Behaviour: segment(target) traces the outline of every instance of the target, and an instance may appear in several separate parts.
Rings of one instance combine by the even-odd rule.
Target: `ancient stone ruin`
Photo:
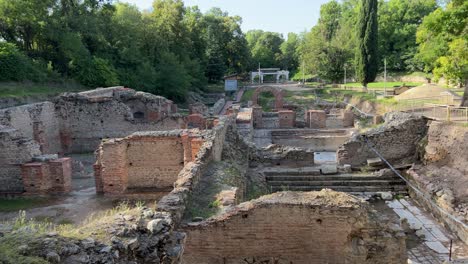
[[[253,102],[239,103],[214,95],[211,109],[199,101],[191,104],[185,115],[179,114],[177,106],[168,99],[122,87],[110,87],[79,93],[63,94],[51,101],[0,110],[0,195],[8,197],[26,196],[30,197],[45,196],[58,201],[63,198],[81,202],[86,206],[96,206],[105,201],[139,201],[135,207],[106,214],[101,218],[77,224],[75,231],[79,236],[62,235],[59,231],[39,235],[21,246],[21,254],[40,257],[52,263],[188,263],[192,264],[225,263],[304,263],[408,263],[408,259],[417,259],[416,252],[425,252],[434,258],[442,259],[449,256],[445,250],[451,240],[467,243],[467,189],[465,176],[467,172],[466,138],[453,135],[468,135],[466,128],[437,122],[407,113],[390,113],[384,116],[384,123],[366,131],[358,130],[359,115],[343,106],[320,105],[316,102],[306,105],[296,105],[285,100],[282,88],[261,87],[254,91]],[[257,103],[258,95],[266,91],[273,92],[275,97],[271,113]],[[92,192],[82,201],[83,179],[90,185]],[[0,225],[0,238],[20,231],[4,231]],[[91,156],[93,165],[80,161],[83,155]]]

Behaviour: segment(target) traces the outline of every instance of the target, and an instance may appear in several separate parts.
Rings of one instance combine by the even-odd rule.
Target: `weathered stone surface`
[[[366,204],[351,196],[329,190],[323,190],[319,192],[302,193],[288,192],[277,193],[238,205],[231,210],[215,218],[202,222],[190,224],[183,229],[187,232],[187,240],[183,260],[187,263],[239,263],[244,259],[269,260],[274,260],[278,263],[340,263],[344,261],[348,263],[407,263],[404,237],[397,237],[397,230],[391,230],[368,218],[368,208]],[[381,234],[372,233],[373,228],[377,228]],[[379,248],[378,252],[372,251],[377,244]]]
[[[337,160],[340,165],[349,164],[355,167],[364,166],[369,159],[378,157],[365,143],[365,139],[369,140],[370,145],[376,149],[383,157],[395,165],[399,163],[412,163],[418,159],[417,145],[425,136],[427,132],[427,122],[426,118],[414,116],[410,114],[398,112],[393,112],[385,115],[385,124],[376,128],[369,130],[363,134],[355,135],[337,150]]]

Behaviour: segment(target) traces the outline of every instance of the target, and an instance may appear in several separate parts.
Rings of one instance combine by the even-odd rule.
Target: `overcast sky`
[[[299,33],[308,30],[317,23],[321,4],[328,2],[330,0],[288,0],[284,1],[274,0],[184,0],[186,6],[192,6],[197,5],[203,13],[212,7],[220,7],[223,11],[227,11],[231,15],[240,15],[243,19],[242,27],[245,32],[251,29],[261,29],[266,31],[270,31],[282,33],[286,37],[288,32],[292,32]],[[136,4],[141,9],[150,9],[153,0],[121,0],[121,2],[127,2]]]

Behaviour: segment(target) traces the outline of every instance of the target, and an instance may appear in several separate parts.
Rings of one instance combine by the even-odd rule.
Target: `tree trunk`
[[[367,85],[368,84],[363,84],[362,88],[364,93],[365,91],[367,93],[368,92]]]
[[[465,79],[465,87],[463,96],[461,106],[468,107],[468,79]]]

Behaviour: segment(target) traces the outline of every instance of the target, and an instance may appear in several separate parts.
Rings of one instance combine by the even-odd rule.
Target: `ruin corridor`
[[[450,259],[465,261],[468,257],[466,218],[466,183],[463,179],[468,167],[466,143],[453,135],[468,134],[466,128],[439,123],[406,113],[388,113],[382,121],[365,130],[356,125],[363,117],[344,106],[323,107],[312,102],[305,106],[292,105],[284,99],[280,88],[263,88],[259,90],[274,91],[274,106],[266,111],[256,103],[226,102],[223,97],[209,107],[199,102],[190,107],[190,115],[180,114],[176,105],[165,98],[122,87],[110,87],[74,94],[62,95],[50,102],[0,109],[0,145],[4,151],[0,154],[0,194],[11,199],[18,197],[42,200],[37,205],[25,210],[28,217],[60,224],[89,225],[89,217],[100,212],[104,214],[121,203],[134,205],[135,214],[119,212],[103,225],[95,225],[95,234],[107,234],[106,240],[94,235],[74,241],[79,249],[76,253],[60,253],[64,263],[71,263],[80,254],[106,256],[116,263],[145,263],[224,264],[269,263],[274,264],[304,263],[445,263]],[[0,221],[7,224],[18,216],[18,211],[0,212]],[[435,182],[425,178],[431,170],[452,177]],[[437,203],[435,207],[411,187],[408,181]],[[393,172],[373,150],[377,150],[404,178]],[[438,208],[451,212],[459,220],[451,221]],[[84,247],[92,238],[94,246]],[[0,234],[6,232],[0,224]]]

